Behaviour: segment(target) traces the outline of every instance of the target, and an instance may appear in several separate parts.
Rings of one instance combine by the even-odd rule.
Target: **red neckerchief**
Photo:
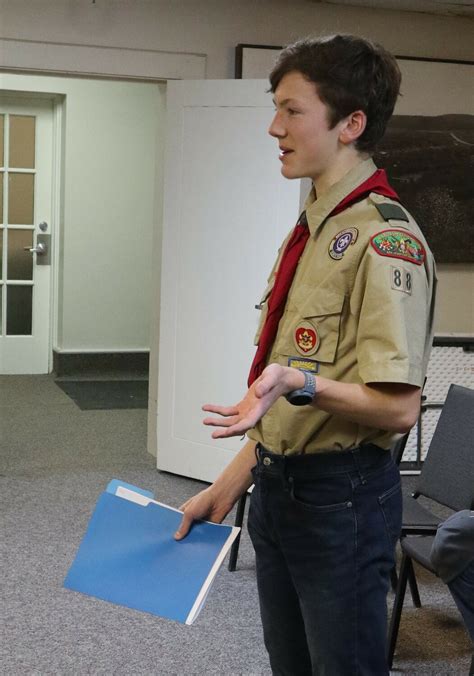
[[[248,378],[249,387],[261,374],[266,365],[267,357],[276,335],[279,323],[285,307],[287,298],[299,260],[309,237],[309,231],[305,211],[300,217],[281,259],[276,275],[274,286],[268,301],[268,314],[259,340],[258,347],[253,360]],[[397,193],[392,189],[388,182],[385,170],[379,169],[345,197],[332,211],[328,216],[334,216],[374,192],[399,201]]]
[[[399,197],[389,184],[387,178],[386,173],[384,169],[377,169],[369,178],[358,186],[341,201],[333,210],[329,216],[333,216],[343,211],[356,202],[360,201],[372,192],[388,197],[395,200],[399,201]]]

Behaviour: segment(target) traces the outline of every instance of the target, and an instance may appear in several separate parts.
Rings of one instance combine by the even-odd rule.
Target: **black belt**
[[[258,465],[264,470],[277,473],[286,472],[310,475],[311,473],[320,475],[325,474],[340,473],[369,467],[379,462],[389,461],[391,457],[390,450],[383,449],[373,444],[365,444],[348,450],[312,453],[308,454],[296,453],[288,455],[277,454],[270,451],[258,443],[256,449]]]

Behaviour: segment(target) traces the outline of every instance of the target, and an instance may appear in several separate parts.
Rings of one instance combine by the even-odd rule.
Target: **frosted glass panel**
[[[9,160],[9,168],[28,168],[33,169],[35,166],[35,118],[31,116],[20,116],[10,115],[10,122]]]
[[[3,224],[3,192],[4,173],[0,171],[0,224]]]
[[[0,279],[4,278],[3,277],[3,246],[4,232],[2,228],[0,231]],[[1,286],[0,289],[1,291]]]
[[[3,285],[0,285],[0,336],[3,335],[3,289]]]
[[[7,285],[7,312],[6,331],[7,335],[32,335],[32,300],[33,286],[21,286]]]
[[[33,280],[33,254],[28,251],[24,251],[24,247],[33,247],[33,231],[12,229],[8,229],[8,264],[7,271],[9,280]]]
[[[34,210],[34,174],[22,174],[13,172],[9,174],[9,191],[8,214],[8,222],[11,224],[33,224]]]

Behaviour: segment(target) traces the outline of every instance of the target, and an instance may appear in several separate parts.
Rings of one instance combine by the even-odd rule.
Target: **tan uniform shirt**
[[[375,205],[400,205],[390,199],[374,193],[333,217],[327,217],[341,200],[375,172],[376,168],[372,160],[366,160],[353,169],[317,201],[312,191],[305,206],[310,235],[298,265],[268,362],[312,369],[321,376],[345,383],[403,383],[423,387],[431,346],[436,279],[434,259],[417,224],[405,209],[398,213],[408,220],[393,220],[381,215]],[[399,435],[380,429],[360,425],[312,406],[294,407],[281,396],[248,436],[274,452],[286,454],[346,449],[369,442],[388,449]],[[266,314],[268,297],[272,288],[279,260],[277,259],[262,301],[262,315],[256,338],[257,345]],[[280,250],[281,257],[286,241]]]

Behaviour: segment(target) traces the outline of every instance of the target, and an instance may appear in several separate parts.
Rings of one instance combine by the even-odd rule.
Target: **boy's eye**
[[[294,115],[298,113],[299,112],[291,108],[288,108],[288,114],[290,115]]]

